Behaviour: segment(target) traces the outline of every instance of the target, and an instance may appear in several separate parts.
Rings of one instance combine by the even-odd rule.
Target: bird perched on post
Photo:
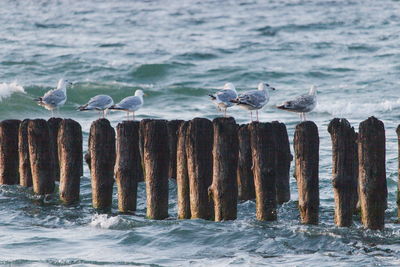
[[[66,91],[68,85],[72,85],[72,83],[67,80],[61,79],[60,79],[58,83],[57,88],[49,91],[47,92],[41,97],[34,99],[34,101],[36,101],[38,105],[42,106],[48,110],[51,110],[53,117],[53,110],[56,109],[65,104],[67,97]]]
[[[96,95],[89,100],[88,103],[83,105],[77,108],[79,109],[76,110],[83,111],[96,110],[102,113],[104,119],[106,115],[106,110],[111,107],[114,103],[112,98],[110,96],[106,95]]]
[[[217,107],[219,110],[224,112],[224,117],[228,116],[226,112],[228,107],[230,107],[234,105],[231,101],[237,98],[237,92],[235,86],[231,83],[226,83],[223,89],[218,91],[214,94],[210,94],[211,99]]]
[[[118,103],[114,105],[112,105],[109,109],[126,111],[128,120],[129,120],[129,113],[132,112],[133,116],[132,118],[134,121],[135,117],[135,111],[139,110],[143,105],[144,103],[143,96],[145,95],[142,90],[136,90],[134,96],[130,96],[123,99]]]
[[[308,94],[306,94],[299,96],[292,100],[284,102],[282,105],[277,106],[278,109],[286,110],[287,111],[299,113],[301,121],[306,121],[306,114],[304,114],[311,111],[316,107],[317,101],[317,90],[316,86],[313,85],[310,90]]]
[[[267,83],[261,82],[258,86],[258,90],[254,90],[248,91],[239,95],[236,99],[230,101],[233,103],[235,103],[239,106],[247,110],[250,110],[251,117],[251,121],[253,121],[252,112],[252,110],[256,110],[256,118],[257,122],[259,120],[258,115],[258,110],[264,107],[268,102],[270,98],[269,94],[269,90],[276,90]]]

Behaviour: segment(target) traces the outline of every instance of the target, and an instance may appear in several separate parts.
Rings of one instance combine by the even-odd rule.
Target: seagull
[[[238,95],[234,85],[231,83],[226,83],[224,86],[223,90],[219,90],[214,94],[210,94],[211,99],[218,108],[220,111],[224,110],[224,117],[228,116],[227,115],[226,112],[228,107],[235,105],[230,101],[236,99]]]
[[[54,109],[58,109],[59,107],[64,105],[67,99],[66,90],[68,85],[72,85],[72,83],[67,80],[61,79],[60,79],[58,83],[57,88],[49,91],[45,93],[43,97],[40,97],[33,100],[36,101],[38,105],[42,106],[48,110],[51,110],[53,117],[53,111]]]
[[[111,107],[114,103],[112,98],[110,96],[106,95],[97,95],[93,97],[92,97],[87,104],[85,104],[79,107],[77,110],[81,111],[85,111],[92,110],[102,111],[103,117],[104,119],[106,115],[106,110]]]
[[[268,102],[270,97],[269,96],[269,90],[276,90],[267,83],[261,82],[258,86],[258,90],[254,90],[248,91],[239,95],[236,99],[230,101],[233,103],[235,103],[239,106],[245,109],[250,110],[251,117],[251,121],[253,121],[252,110],[256,110],[256,118],[257,122],[259,120],[258,115],[258,110],[264,107]]]
[[[143,97],[145,95],[142,90],[136,90],[134,96],[130,96],[123,99],[118,103],[114,105],[113,105],[108,109],[118,110],[122,110],[127,112],[127,117],[129,122],[129,113],[132,112],[133,116],[133,121],[135,118],[135,111],[139,110],[143,105],[144,104]]]
[[[316,86],[313,85],[310,90],[308,94],[305,94],[297,97],[293,100],[284,102],[282,105],[277,106],[277,108],[288,111],[292,112],[296,112],[299,113],[301,121],[306,121],[306,117],[305,113],[312,111],[316,106],[317,100],[317,90]]]

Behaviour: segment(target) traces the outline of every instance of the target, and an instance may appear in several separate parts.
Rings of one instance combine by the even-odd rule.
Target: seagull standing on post
[[[110,96],[106,95],[96,95],[90,99],[88,103],[83,105],[78,108],[79,111],[83,111],[96,110],[100,112],[102,112],[102,117],[105,118],[106,114],[106,110],[111,107],[114,103],[112,98]]]
[[[233,103],[235,103],[239,106],[247,110],[250,110],[251,120],[252,122],[253,120],[252,111],[256,109],[256,120],[257,122],[259,120],[258,115],[258,110],[264,107],[268,102],[270,97],[269,94],[269,90],[276,90],[267,83],[261,82],[258,86],[258,90],[254,90],[248,91],[239,95],[236,99],[230,101]]]
[[[61,79],[60,79],[58,83],[57,88],[49,91],[45,93],[43,97],[40,97],[33,100],[36,101],[38,105],[42,106],[48,110],[51,110],[52,116],[54,115],[54,109],[59,109],[59,107],[64,105],[67,99],[67,95],[66,93],[67,87],[68,85],[72,85],[72,83],[67,80]]]
[[[224,110],[224,117],[228,116],[226,112],[228,107],[230,107],[234,105],[231,101],[237,98],[237,92],[235,86],[231,83],[226,83],[224,86],[223,90],[220,90],[214,94],[210,94],[211,99],[218,108],[220,111]]]
[[[128,120],[129,122],[129,113],[132,112],[133,116],[133,121],[135,118],[135,111],[139,110],[143,105],[144,103],[143,96],[145,95],[142,90],[136,90],[134,96],[130,96],[123,99],[118,103],[114,105],[112,105],[109,109],[126,111]]]
[[[306,121],[306,114],[304,114],[311,111],[316,107],[317,101],[317,90],[316,86],[313,85],[310,90],[308,94],[306,94],[299,96],[292,100],[284,102],[282,105],[277,106],[278,109],[286,110],[287,111],[299,113],[301,121]]]

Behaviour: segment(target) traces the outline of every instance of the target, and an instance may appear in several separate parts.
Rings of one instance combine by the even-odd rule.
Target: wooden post
[[[29,121],[30,120],[26,119],[20,123],[20,125],[18,133],[18,140],[19,162],[19,169],[20,185],[26,187],[31,187],[32,185],[32,175],[31,171],[29,155],[28,132],[28,127]]]
[[[352,225],[352,216],[354,212],[355,202],[357,198],[353,197],[358,195],[357,190],[358,177],[356,175],[355,170],[355,166],[358,166],[358,162],[355,161],[357,152],[355,144],[356,144],[356,134],[354,129],[346,119],[341,119],[335,118],[330,123],[328,127],[328,132],[330,133],[332,141],[332,152],[333,166],[332,173],[333,175],[332,180],[332,184],[334,188],[335,208],[335,223],[341,227],[348,227]]]
[[[277,203],[282,204],[290,200],[290,166],[293,156],[290,151],[290,145],[287,130],[285,124],[277,121],[273,121],[272,124],[274,131],[276,139],[276,146],[277,144],[276,153],[276,183]]]
[[[137,191],[138,181],[141,175],[141,159],[139,149],[139,121],[124,121],[117,125],[117,152],[115,170],[115,175],[118,191],[118,207],[120,212],[125,213],[130,213],[136,211],[137,199]]]
[[[190,200],[191,214],[192,218],[212,219],[214,217],[213,210],[213,205],[208,193],[208,189],[211,184],[212,180],[213,165],[212,158],[213,136],[213,126],[210,120],[203,118],[194,118],[189,123],[186,135],[186,149],[188,169],[190,189]]]
[[[142,132],[144,135],[143,152],[144,158],[146,190],[147,217],[150,219],[162,220],[168,217],[168,196],[169,186],[168,181],[169,152],[168,138],[167,121],[165,120],[143,120],[140,125]]]
[[[190,204],[190,192],[188,172],[187,164],[186,145],[185,147],[186,141],[186,133],[188,126],[189,122],[183,122],[178,130],[177,149],[177,177],[176,175],[177,188],[178,215],[179,219],[191,219]]]
[[[107,119],[98,119],[92,123],[90,130],[89,143],[89,153],[91,157],[91,170],[92,202],[93,207],[101,211],[106,211],[111,208],[114,177],[113,178],[115,161],[115,132]]]
[[[365,228],[372,229],[384,229],[384,220],[385,210],[387,206],[387,186],[386,177],[385,154],[385,133],[384,124],[379,120],[374,117],[370,117],[370,118],[360,123],[359,128],[358,150],[359,160],[359,188],[362,219],[362,222]]]
[[[18,168],[19,164],[18,141],[18,136],[19,126],[22,121],[16,120],[5,120],[0,122],[0,184],[4,184],[11,185],[19,183],[19,173]]]
[[[50,132],[50,139],[52,150],[53,160],[55,175],[55,179],[56,181],[60,181],[60,167],[58,151],[58,144],[57,144],[59,128],[62,120],[63,119],[59,118],[52,117],[47,121],[48,123],[49,128]]]
[[[294,145],[296,169],[296,174],[299,198],[299,206],[301,222],[305,224],[318,224],[319,204],[319,140],[318,129],[315,123],[311,121],[305,121],[296,126],[294,138]]]
[[[398,139],[398,180],[397,197],[397,202],[396,200],[397,206],[397,211],[399,221],[400,219],[400,125],[399,125],[396,130],[397,135]]]
[[[60,169],[60,199],[64,204],[69,205],[79,201],[80,187],[80,179],[83,174],[83,163],[82,140],[82,130],[79,123],[71,119],[63,119],[59,126],[58,141],[58,150]]]
[[[273,127],[271,123],[252,122],[249,126],[251,137],[251,145],[253,164],[254,181],[255,185],[256,201],[256,219],[264,221],[273,221],[277,219],[276,183],[276,142],[275,135],[273,131]]]
[[[215,221],[229,220],[233,220],[237,218],[237,206],[238,192],[237,183],[238,149],[238,136],[237,129],[238,127],[233,117],[228,117],[226,118],[217,118],[213,120],[214,139],[213,144],[213,182],[209,189],[213,199],[215,215]]]
[[[28,124],[28,134],[29,154],[33,185],[33,189],[36,194],[42,195],[49,194],[53,193],[55,185],[55,176],[53,160],[52,148],[50,140],[50,132],[48,124],[45,120],[41,119],[37,119],[33,120],[30,120]]]
[[[168,131],[169,147],[170,155],[169,174],[168,178],[176,179],[177,175],[177,141],[178,137],[177,132],[179,128],[184,121],[182,120],[172,120],[167,122]]]
[[[240,126],[238,130],[239,152],[237,174],[238,192],[238,196],[240,200],[250,200],[255,199],[254,177],[252,167],[252,155],[250,139],[249,124],[245,124]]]
[[[144,129],[141,127],[139,127],[139,149],[141,160],[141,167],[143,175],[142,176],[140,180],[139,178],[139,182],[144,181],[146,176],[145,173],[145,169],[144,164],[145,166],[144,159],[144,135],[145,137]],[[148,121],[151,121],[151,119],[144,119],[140,122],[144,124],[145,123]]]

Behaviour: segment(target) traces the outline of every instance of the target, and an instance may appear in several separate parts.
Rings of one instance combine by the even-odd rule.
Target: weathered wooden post
[[[124,121],[117,125],[117,152],[115,170],[115,175],[118,191],[118,207],[120,212],[127,213],[136,211],[137,199],[137,189],[138,181],[141,175],[141,159],[139,149],[139,121]]]
[[[252,167],[252,154],[251,147],[249,125],[245,124],[240,126],[238,130],[239,150],[238,165],[237,172],[238,192],[238,196],[240,200],[250,200],[255,199],[255,194],[254,179]]]
[[[29,155],[31,171],[32,173],[33,189],[36,194],[42,195],[49,194],[53,193],[55,185],[55,176],[52,149],[50,138],[50,132],[48,124],[45,120],[41,119],[37,119],[33,120],[30,120],[28,124],[28,133]]]
[[[19,169],[20,185],[26,187],[31,187],[32,185],[32,175],[31,171],[29,155],[28,132],[28,125],[29,121],[30,120],[26,119],[20,123],[20,125],[18,133],[18,141],[19,163]]]
[[[215,215],[215,221],[229,220],[233,220],[237,218],[237,201],[238,197],[237,178],[238,155],[239,151],[238,146],[238,136],[237,129],[238,127],[233,117],[226,118],[217,118],[213,120],[214,139],[213,144],[213,179],[212,184],[209,189],[213,199]]]
[[[385,156],[385,133],[384,124],[379,120],[374,117],[371,117],[360,123],[359,128],[358,150],[359,160],[359,187],[361,210],[361,217],[364,227],[371,229],[384,229],[384,220],[385,210],[387,206],[387,190]]]
[[[69,205],[79,201],[80,187],[80,179],[83,174],[82,136],[82,131],[79,123],[71,119],[63,119],[59,125],[59,131],[57,135],[58,140],[57,141],[60,169],[60,199],[64,204]]]
[[[177,174],[177,141],[178,137],[177,132],[179,128],[184,121],[182,120],[172,120],[167,122],[168,131],[169,147],[170,155],[169,174],[169,178],[177,179],[176,178]]]
[[[318,129],[315,123],[311,121],[305,121],[296,126],[294,138],[294,144],[296,171],[296,176],[298,188],[299,200],[299,206],[301,222],[305,224],[318,224],[319,204],[319,140]]]
[[[178,130],[177,149],[177,174],[176,178],[177,182],[177,191],[178,213],[178,219],[191,219],[190,204],[190,192],[188,172],[187,164],[186,145],[185,147],[186,141],[186,133],[189,122],[183,122]]]
[[[18,168],[19,164],[18,141],[18,136],[19,126],[21,122],[20,120],[4,120],[0,122],[0,184],[4,184],[11,185],[19,183],[19,173]]]
[[[140,182],[144,181],[146,174],[145,176],[144,157],[144,138],[145,134],[144,132],[144,128],[140,127],[139,128],[139,149],[141,160],[141,167],[143,175],[142,175],[141,179],[139,179]],[[151,121],[151,119],[144,119],[140,122],[142,123],[146,123],[146,121]]]
[[[268,123],[252,122],[249,126],[251,137],[251,144],[255,190],[256,196],[256,219],[263,221],[273,221],[277,219],[276,183],[276,140],[272,124]]]
[[[147,214],[147,218],[159,220],[164,219],[168,217],[168,203],[169,183],[168,185],[169,157],[168,132],[166,120],[144,120],[139,124],[144,135],[143,149],[145,172]]]
[[[397,197],[397,205],[398,219],[400,219],[400,125],[399,125],[396,130],[397,135],[398,139],[398,180]]]
[[[335,118],[330,123],[328,127],[328,132],[330,133],[332,141],[332,155],[333,163],[332,176],[333,174],[332,183],[334,188],[335,208],[335,223],[341,227],[348,227],[352,225],[352,217],[356,203],[358,194],[357,189],[358,178],[355,171],[359,163],[354,160],[356,159],[355,154],[358,153],[355,145],[357,136],[354,129],[346,119],[341,119]]]
[[[89,145],[89,151],[91,163],[91,170],[92,202],[93,207],[101,211],[106,211],[110,209],[112,202],[112,196],[114,179],[113,174],[114,174],[115,156],[115,132],[107,119],[98,119],[92,123],[90,128]]]
[[[189,123],[186,135],[186,149],[190,191],[190,196],[191,218],[212,219],[214,216],[212,200],[209,198],[208,189],[211,184],[212,180],[213,163],[212,160],[213,134],[213,126],[210,120],[203,118],[193,118]]]
[[[59,118],[52,117],[47,121],[48,123],[49,128],[50,132],[50,140],[52,148],[53,161],[55,173],[55,180],[58,181],[60,180],[60,168],[58,150],[58,142],[57,144],[59,128],[62,120],[63,119]]]
[[[290,165],[293,157],[290,151],[290,145],[287,130],[285,124],[277,121],[273,121],[272,124],[276,140],[276,183],[277,203],[282,204],[290,200]]]

